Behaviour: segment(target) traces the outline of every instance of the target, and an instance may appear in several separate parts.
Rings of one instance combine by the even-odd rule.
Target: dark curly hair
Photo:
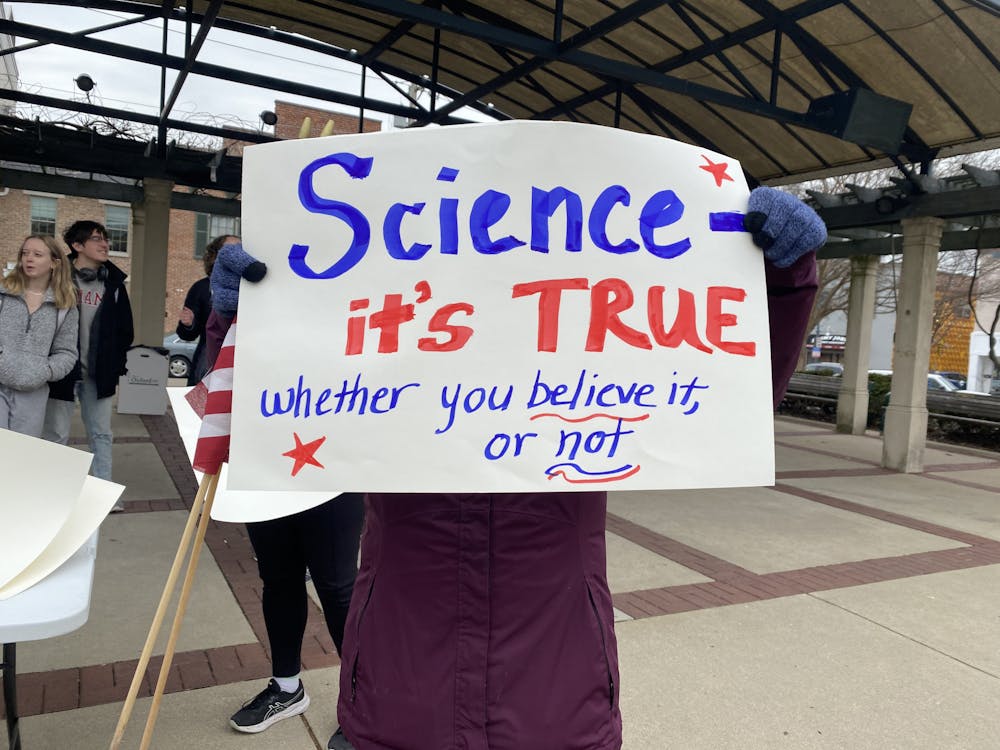
[[[211,276],[214,265],[218,254],[222,247],[226,244],[226,239],[233,238],[239,239],[236,235],[226,234],[215,237],[211,240],[206,247],[203,256],[203,262],[206,275]]]

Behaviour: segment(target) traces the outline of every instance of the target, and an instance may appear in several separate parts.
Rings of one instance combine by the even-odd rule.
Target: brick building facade
[[[107,225],[112,242],[111,260],[127,274],[131,272],[131,206],[127,203],[17,189],[0,189],[0,230],[7,244],[0,248],[0,267],[13,265],[23,237],[33,233],[52,234],[61,241],[63,231],[76,220],[91,219]],[[174,330],[188,288],[204,274],[201,257],[207,241],[220,234],[239,233],[238,218],[171,209],[164,311],[164,332]],[[275,109],[278,118],[274,134],[281,139],[297,138],[304,118],[308,117],[312,120],[311,137],[318,136],[327,121],[333,122],[333,134],[357,133],[359,119],[355,116],[277,101]],[[364,118],[365,132],[381,130],[382,121]],[[231,144],[230,153],[241,153],[243,144]]]

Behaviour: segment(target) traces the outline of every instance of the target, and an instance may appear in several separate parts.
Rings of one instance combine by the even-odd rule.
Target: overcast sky
[[[73,80],[85,72],[97,83],[90,100],[108,107],[135,110],[155,115],[159,110],[160,72],[157,67],[48,44],[16,54],[21,90],[67,99],[85,99]],[[349,63],[265,40],[213,28],[201,51],[199,60],[360,95],[361,69]],[[259,112],[273,109],[275,99],[310,104],[332,110],[357,114],[352,108],[239,84],[189,75],[170,117],[228,126],[260,127]],[[130,17],[120,12],[16,2],[7,4],[17,21],[72,32],[105,25]],[[95,38],[159,51],[162,41],[162,21],[154,20],[95,34]],[[375,75],[368,74],[366,92],[369,97],[403,104],[404,98]],[[169,36],[170,54],[183,55],[184,27],[174,23]],[[167,70],[167,92],[171,90],[176,71]],[[380,118],[387,123],[392,117],[369,111],[365,115]],[[22,45],[32,40],[18,38],[15,44]]]

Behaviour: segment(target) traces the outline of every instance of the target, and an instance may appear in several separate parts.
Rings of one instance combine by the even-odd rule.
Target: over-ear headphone
[[[108,274],[107,266],[101,265],[98,269],[84,268],[77,269],[78,276],[85,282],[91,282],[97,280],[106,281]]]

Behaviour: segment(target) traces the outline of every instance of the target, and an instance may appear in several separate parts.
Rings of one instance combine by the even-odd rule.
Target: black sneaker
[[[332,735],[327,744],[327,750],[354,750],[353,746],[344,735],[341,728],[338,728],[334,734]]]
[[[230,724],[233,729],[246,733],[257,733],[265,730],[278,721],[303,713],[311,702],[301,682],[295,692],[283,692],[272,678],[266,688],[231,717]]]

